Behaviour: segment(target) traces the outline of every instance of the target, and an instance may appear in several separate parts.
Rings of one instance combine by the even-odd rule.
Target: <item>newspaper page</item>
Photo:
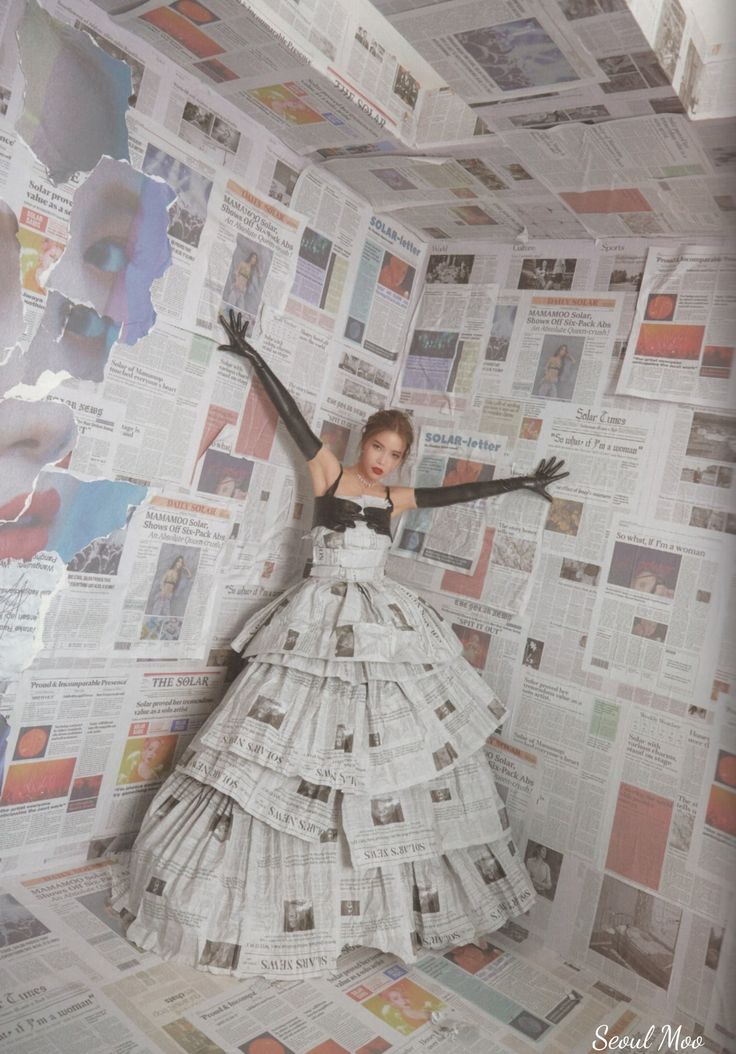
[[[650,242],[643,238],[631,239],[601,239],[596,242],[598,253],[596,270],[592,288],[623,294],[618,336],[622,342],[626,342],[630,336]]]
[[[111,351],[101,388],[102,404],[112,412],[115,426],[118,413],[122,414],[121,426],[114,428],[104,470],[107,477],[144,485],[164,482],[186,486],[190,481],[196,453],[196,437],[204,425],[206,393],[212,385],[212,363],[214,345],[206,339],[158,320],[153,329],[133,347],[117,344]],[[75,379],[69,379],[57,390],[56,395],[62,399],[89,400],[86,386]]]
[[[493,771],[497,789],[504,803],[517,843],[524,844],[526,840],[526,828],[539,795],[542,776],[542,761],[539,754],[525,746],[511,742],[511,727],[504,729],[505,738],[495,735],[488,738],[485,749],[491,767]]]
[[[559,870],[565,858],[578,857],[594,867],[603,867],[607,843],[607,816],[610,782],[616,774],[620,724],[623,706],[604,694],[562,681],[541,671],[530,662],[518,669],[510,728],[507,733],[514,746],[536,758],[539,772],[535,799],[527,801],[527,811],[523,816],[526,839],[525,859],[536,890],[542,897],[542,906],[555,900],[556,880],[565,881]],[[540,913],[539,925],[546,927],[545,910]],[[516,762],[512,754],[506,765]],[[538,852],[543,845],[547,853]]]
[[[397,361],[404,346],[414,308],[420,292],[421,277],[425,263],[425,247],[411,231],[394,221],[371,214],[367,233],[360,248],[358,268],[353,285],[345,325],[344,338],[346,345],[362,348],[376,358],[393,363]]]
[[[208,254],[200,254],[195,258],[199,295],[190,299],[181,321],[188,329],[212,337],[220,333],[218,315],[232,310],[241,313],[246,321],[254,324],[262,304],[266,303],[275,310],[283,308],[294,278],[298,247],[304,224],[303,219],[287,208],[225,176],[221,194],[214,205],[211,247]]]
[[[609,783],[605,817],[601,819],[607,842],[605,857],[600,866],[624,880],[658,893],[674,904],[697,911],[714,920],[722,919],[730,896],[721,882],[697,874],[689,862],[695,812],[704,790],[704,777],[715,728],[708,729],[688,715],[680,717],[657,712],[631,702],[621,712],[619,724],[621,739],[618,754],[618,766]]]
[[[736,247],[736,243],[720,252],[715,246],[681,245],[674,247],[655,246],[649,250],[633,327],[617,390],[621,394],[683,402],[713,409],[732,409],[736,403],[736,373],[733,360],[736,347],[736,323],[734,317],[736,278]]]
[[[330,380],[331,387],[337,396],[363,405],[365,415],[386,407],[394,387],[398,364],[386,362],[379,365],[369,354],[358,354],[352,346],[347,350],[342,344],[330,354],[334,365]]]
[[[40,913],[51,911],[60,931],[65,926],[69,931],[69,938],[99,980],[109,977],[128,975],[146,965],[153,966],[159,961],[155,955],[135,949],[123,936],[124,922],[109,906],[110,888],[109,862],[92,859],[85,865],[22,880],[21,886],[29,905]],[[93,857],[102,846],[102,841],[94,841],[92,851]]]
[[[486,415],[486,422],[481,424],[483,417],[483,403],[503,390],[508,390],[511,382],[507,377],[513,366],[508,357],[515,326],[523,323],[518,311],[522,294],[514,290],[500,289],[492,315],[488,339],[485,349],[477,384],[475,406],[481,417],[478,427],[483,431],[487,427],[494,432],[500,430]],[[503,422],[508,423],[508,414],[501,414]],[[517,402],[514,406],[522,405]]]
[[[439,241],[433,238],[430,243],[424,279],[425,285],[441,284],[460,285],[473,284],[505,286],[511,251],[510,245],[492,243],[484,245],[455,239],[451,241]]]
[[[622,305],[621,294],[588,295],[560,292],[541,293],[529,291],[521,295],[509,347],[509,359],[516,364],[515,373],[503,376],[504,394],[519,398],[533,396],[545,400],[575,401],[595,404],[599,401],[607,376]]]
[[[664,456],[660,459],[659,468],[649,504],[650,515],[661,521],[728,534],[736,534],[736,483],[733,466],[736,459],[736,416],[726,411],[697,409],[682,404],[672,408],[671,426]]]
[[[160,665],[152,663],[127,675],[123,708],[128,720],[122,724],[118,721],[109,748],[94,828],[96,839],[126,831],[137,831],[151,799],[163,780],[181,759],[195,735],[222,697],[226,672],[223,667],[214,668],[179,662]]]
[[[425,953],[412,969],[376,951],[369,956],[351,951],[340,964],[340,969],[330,984],[341,995],[337,1005],[353,1003],[355,1019],[389,1037],[404,1054],[415,1054],[431,1047],[431,1013],[435,1010],[437,1019],[457,1028],[450,1042],[462,1050],[495,1054],[521,1046],[524,1040],[545,1038],[545,1044],[569,1025],[568,1038],[574,1033],[573,1022],[583,997],[559,978],[485,938],[479,946],[465,945],[442,954]],[[576,1041],[571,1049],[580,1050]]]
[[[571,27],[550,16],[549,9],[537,0],[466,0],[436,4],[397,16],[392,22],[464,100],[472,104],[537,94],[558,88],[567,89],[602,80],[605,76]]]
[[[35,900],[24,886],[14,885],[0,894],[0,931],[4,935],[0,959],[3,999],[0,1005],[0,1041],[16,1054],[32,1054],[41,1050],[59,1052],[67,1050],[71,1041],[78,1049],[94,1050],[97,1054],[151,1054],[146,1037],[109,1002],[98,987],[103,979],[96,956],[88,954],[90,950],[48,906]]]
[[[524,165],[540,175],[548,187],[584,222],[587,232],[602,237],[660,236],[689,231],[719,234],[732,225],[709,194],[703,194],[704,181],[712,178],[714,169],[700,141],[684,115],[660,114],[589,126],[576,122],[558,126],[551,131],[519,132],[513,135],[513,147]]]
[[[465,502],[438,510],[428,508],[412,510],[404,515],[394,547],[394,553],[470,573],[474,571],[480,553],[485,517],[484,502]],[[494,479],[497,464],[505,458],[505,445],[503,439],[470,433],[441,432],[431,425],[422,429],[419,437],[415,486],[426,487],[443,486]]]
[[[581,503],[575,514],[576,526],[574,537],[585,532],[586,505],[590,505],[632,514],[639,509],[651,491],[652,478],[657,468],[656,439],[666,432],[670,414],[660,412],[654,415],[630,409],[607,409],[573,403],[553,406],[543,421],[539,437],[539,446],[547,456],[553,455],[565,460],[565,468],[571,475],[558,485],[552,507],[563,500]],[[598,523],[602,542],[605,532],[603,522]]]
[[[547,853],[552,881],[552,895],[557,911],[533,914],[527,925],[534,930],[541,926],[545,945],[556,950],[581,968],[594,971],[599,981],[640,1001],[661,1015],[674,1013],[678,1004],[692,1005],[693,969],[689,963],[703,963],[713,931],[720,931],[726,921],[726,903],[721,897],[714,907],[695,898],[698,908],[686,907],[626,881],[614,874],[603,873],[562,853],[556,859]]]
[[[353,93],[340,84],[333,84],[314,67],[312,61],[287,35],[273,27],[273,5],[266,10],[266,18],[254,11],[254,4],[233,3],[228,0],[211,0],[206,21],[191,21],[175,11],[163,8],[157,0],[129,7],[124,4],[119,13],[112,13],[115,20],[204,84],[212,86],[244,114],[281,139],[290,148],[302,154],[315,148],[369,143],[387,135],[385,118],[377,122],[371,105],[362,108],[353,101]],[[101,8],[108,6],[105,0],[96,0]]]
[[[370,116],[381,129],[414,146],[417,140],[417,127],[422,98],[428,90],[447,87],[435,70],[386,19],[379,15],[367,0],[354,0],[349,4],[337,4],[323,0],[294,8],[290,3],[272,3],[267,0],[250,0],[251,4],[278,33],[295,42],[320,72],[349,99],[358,110]],[[465,121],[472,126],[472,118],[469,113]]]
[[[320,168],[310,167],[304,171],[295,186],[292,198],[292,208],[306,218],[306,225],[302,234],[294,279],[285,310],[289,315],[326,334],[342,335],[345,324],[346,299],[354,281],[359,259],[358,247],[367,231],[369,210],[361,196]]]
[[[106,631],[115,651],[135,655],[154,654],[158,656],[201,658],[205,647],[200,628],[209,623],[214,599],[211,588],[221,561],[224,547],[231,533],[231,511],[221,504],[161,495],[142,504],[133,514],[128,525],[116,583],[123,596],[120,608],[114,610]]]
[[[429,408],[434,412],[461,414],[467,409],[474,393],[481,360],[489,338],[489,323],[493,313],[498,287],[494,285],[460,285],[439,283],[424,287],[418,306],[400,380],[400,403],[418,408]]]
[[[651,524],[633,522],[622,516],[609,533],[602,571],[603,587],[598,591],[585,654],[585,665],[623,682],[634,683],[666,692],[690,702],[702,667],[713,667],[717,659],[720,577],[724,551],[720,541],[667,529],[654,530]]]
[[[16,852],[25,853],[51,844],[79,843],[89,838],[94,830],[103,777],[123,703],[126,681],[126,675],[58,669],[49,671],[26,671],[19,681],[7,749],[8,763],[0,804],[3,810],[1,843],[3,856]]]

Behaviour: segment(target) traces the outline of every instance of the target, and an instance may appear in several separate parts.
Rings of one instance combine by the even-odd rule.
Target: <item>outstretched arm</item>
[[[522,489],[533,490],[549,501],[553,500],[547,489],[550,484],[568,476],[569,472],[560,472],[565,462],[553,457],[541,461],[533,475],[431,488],[400,488],[392,489],[392,496],[396,513],[413,508],[437,508],[480,499]]]
[[[230,310],[228,321],[221,315],[219,320],[230,339],[230,343],[219,345],[219,349],[233,352],[250,362],[263,387],[285,425],[290,435],[307,461],[311,461],[318,453],[323,445],[320,439],[315,436],[293,397],[267,364],[258,351],[247,342],[246,337],[248,322],[243,322],[241,314]]]

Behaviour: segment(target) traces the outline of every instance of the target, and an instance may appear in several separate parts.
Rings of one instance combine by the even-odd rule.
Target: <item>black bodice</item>
[[[359,503],[346,498],[336,496],[335,492],[343,475],[341,467],[340,474],[324,495],[315,498],[313,522],[312,527],[323,526],[334,531],[343,532],[349,527],[355,527],[359,521],[365,522],[369,528],[377,533],[392,537],[390,523],[393,506],[390,496],[390,491],[386,487],[386,495],[389,505],[385,508],[370,506],[363,507]]]

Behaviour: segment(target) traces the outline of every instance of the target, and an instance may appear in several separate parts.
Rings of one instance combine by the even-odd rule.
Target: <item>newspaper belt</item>
[[[333,579],[358,582],[383,578],[386,551],[373,549],[359,550],[331,549],[315,545],[312,565],[310,571],[310,577]]]

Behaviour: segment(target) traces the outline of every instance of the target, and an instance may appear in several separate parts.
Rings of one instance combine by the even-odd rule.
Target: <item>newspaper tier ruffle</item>
[[[127,935],[138,947],[198,969],[244,977],[255,975],[282,978],[318,976],[336,969],[338,955],[347,947],[363,945],[395,954],[408,963],[416,960],[417,943],[428,949],[465,943],[490,932],[530,908],[536,896],[510,836],[409,863],[391,862],[360,873],[351,866],[347,844],[340,831],[333,832],[333,841],[309,842],[278,830],[246,813],[231,797],[184,774],[174,773],[155,797],[130,856],[130,872],[122,862],[113,870],[113,906],[128,923]]]
[[[504,706],[462,655],[456,635],[428,603],[381,574],[387,540],[362,528],[315,551],[320,560],[310,576],[251,618],[233,643],[250,661],[154,798],[130,854],[115,866],[112,904],[128,922],[127,936],[139,947],[211,972],[275,977],[316,976],[334,969],[341,950],[354,944],[375,947],[414,962],[417,945],[436,948],[472,940],[531,908],[536,894],[513,841],[482,745],[507,716]]]

